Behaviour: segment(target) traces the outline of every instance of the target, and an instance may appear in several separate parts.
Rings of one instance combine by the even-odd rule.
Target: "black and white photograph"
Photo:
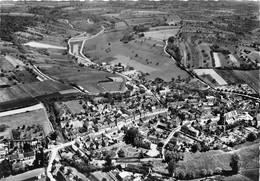
[[[260,4],[260,0],[0,0],[0,181],[260,181]]]

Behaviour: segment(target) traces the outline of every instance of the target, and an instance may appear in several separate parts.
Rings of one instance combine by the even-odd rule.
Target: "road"
[[[175,132],[179,131],[181,128],[179,125],[178,127],[173,130],[172,131],[168,136],[164,142],[164,144],[162,148],[162,152],[163,160],[165,159],[165,147],[173,136]]]
[[[52,181],[56,181],[53,176],[51,172],[53,162],[56,157],[59,150],[72,145],[76,142],[74,141],[70,141],[72,142],[68,142],[60,145],[52,149],[51,148],[51,153],[50,158],[48,164],[47,170],[47,174],[48,178]]]

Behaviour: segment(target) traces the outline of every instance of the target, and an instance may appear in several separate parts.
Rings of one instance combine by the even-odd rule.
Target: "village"
[[[243,34],[246,28],[227,30],[226,25],[237,27],[243,17],[246,22],[256,17],[251,3],[247,3],[248,13],[240,12],[239,18],[230,16],[240,8],[239,4],[234,4],[235,10],[225,11],[221,8],[228,9],[231,2],[224,5],[217,2],[208,2],[208,8],[197,11],[201,6],[194,2],[105,2],[84,3],[75,1],[58,3],[44,2],[42,7],[37,7],[37,2],[17,3],[13,13],[9,3],[1,15],[3,24],[0,47],[2,51],[0,57],[0,178],[9,181],[41,180],[62,181],[108,181],[193,180],[225,180],[230,181],[257,180],[259,167],[260,113],[259,84],[258,67],[259,43],[252,40],[259,35],[257,29],[248,34]],[[220,10],[212,10],[216,4]],[[17,17],[16,12],[23,11]],[[28,16],[33,21],[27,22]],[[239,40],[238,46],[233,45]],[[221,16],[230,18],[225,20]]]

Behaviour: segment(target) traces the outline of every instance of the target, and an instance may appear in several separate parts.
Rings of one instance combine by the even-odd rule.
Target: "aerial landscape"
[[[159,1],[141,0],[134,1],[126,0],[40,1],[28,0],[14,1],[0,0],[0,180],[11,181],[170,181],[178,180],[231,181],[259,181],[260,129],[260,1],[237,0],[163,0]]]

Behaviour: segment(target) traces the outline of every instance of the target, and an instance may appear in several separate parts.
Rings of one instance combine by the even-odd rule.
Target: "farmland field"
[[[52,131],[52,127],[51,127],[49,122],[48,121],[47,115],[44,109],[39,109],[37,110],[24,112],[24,113],[15,114],[7,116],[1,117],[0,122],[0,124],[5,124],[9,126],[9,129],[4,132],[5,135],[7,135],[10,133],[11,129],[15,129],[19,126],[20,127],[24,125],[28,125],[37,124],[43,125],[45,134],[47,135],[48,134]]]

